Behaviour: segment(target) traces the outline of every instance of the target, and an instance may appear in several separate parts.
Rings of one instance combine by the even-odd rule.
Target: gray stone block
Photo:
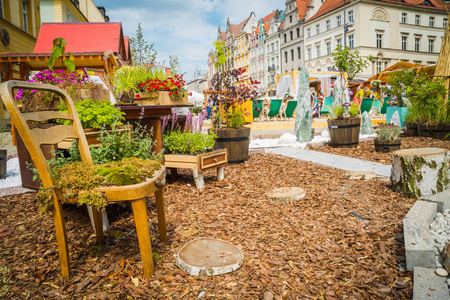
[[[413,300],[433,299],[438,300],[448,300],[450,299],[446,277],[440,277],[436,275],[434,269],[415,267],[414,272]]]
[[[421,200],[437,203],[437,211],[442,213],[443,212],[448,209],[450,209],[450,189],[448,189],[436,194],[424,198]]]
[[[403,221],[406,262],[407,269],[412,271],[415,267],[432,268],[434,269],[436,265],[435,258],[435,253],[433,249],[433,240],[429,231],[429,227],[427,222],[423,220],[411,218],[405,218]]]
[[[435,214],[437,213],[437,204],[432,202],[426,201],[416,201],[412,208],[411,208],[407,214],[406,213],[405,219],[412,219],[427,223],[427,225],[431,224],[433,222]]]

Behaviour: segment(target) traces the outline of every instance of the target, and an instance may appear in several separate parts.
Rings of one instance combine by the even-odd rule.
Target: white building
[[[268,93],[268,96],[275,96],[276,86],[276,76],[281,74],[280,46],[280,36],[281,26],[283,22],[284,18],[284,11],[279,11],[277,10],[275,15],[268,21],[269,27],[268,33],[265,39],[265,58],[267,69],[264,75],[264,81],[266,84],[265,88]]]
[[[358,50],[361,56],[366,57],[372,55],[374,59],[371,65],[361,74],[360,78],[366,79],[394,64],[401,61],[419,64],[435,64],[439,55],[442,39],[448,20],[445,8],[434,0],[425,0],[420,3],[413,0],[405,0],[401,1],[389,0],[374,1],[368,0],[356,0],[350,3],[346,3],[344,17],[344,1],[326,0],[314,14],[307,13],[304,29],[305,57],[305,65],[311,71],[327,71],[333,68],[331,53],[338,44],[344,45],[344,22],[351,25],[346,33],[346,45],[353,49]],[[311,6],[320,5],[322,0],[312,0]]]

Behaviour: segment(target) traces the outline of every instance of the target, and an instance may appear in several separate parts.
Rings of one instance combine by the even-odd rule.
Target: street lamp
[[[344,0],[344,19],[343,17],[344,25],[344,49],[346,46],[346,37],[347,31],[350,29],[348,28],[353,26],[353,24],[352,22],[349,22],[347,25],[346,18],[346,0]]]

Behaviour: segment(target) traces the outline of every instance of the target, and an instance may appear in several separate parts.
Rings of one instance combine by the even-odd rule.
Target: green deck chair
[[[279,114],[280,106],[281,108],[282,99],[272,99],[270,103],[270,110],[268,114],[268,117],[271,118],[277,116]]]
[[[386,103],[389,101],[389,97],[385,97],[384,100],[383,105],[381,109],[381,114],[386,114],[387,107],[390,107],[390,104]]]
[[[262,107],[263,99],[256,99],[254,100],[252,105],[253,109],[253,119],[258,118],[259,118],[260,115],[262,111]],[[255,109],[258,108],[259,112]]]
[[[324,100],[323,107],[322,105],[322,110],[320,111],[320,115],[324,114],[328,114],[330,113],[333,101],[333,97],[325,97]]]
[[[297,105],[297,101],[293,100],[290,101],[289,100],[285,111],[286,117],[287,118],[291,118],[293,115]]]
[[[381,105],[380,100],[374,100],[372,106],[373,110],[374,108],[374,113],[379,114],[381,113]]]
[[[363,98],[362,103],[360,109],[361,114],[365,112],[369,113],[372,106],[373,100],[372,98]]]

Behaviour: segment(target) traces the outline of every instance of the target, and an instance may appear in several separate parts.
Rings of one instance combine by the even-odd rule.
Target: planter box
[[[149,105],[177,105],[188,104],[188,96],[186,95],[180,99],[181,98],[177,98],[170,96],[168,91],[153,91],[155,92],[150,92],[138,93],[137,95],[141,96],[140,97],[138,101],[138,99],[134,99],[134,103],[138,103],[137,104],[142,106]]]
[[[393,114],[396,112],[394,111],[398,111],[399,117],[400,115],[400,120],[401,124],[400,125],[402,129],[404,125],[403,125],[405,117],[406,116],[408,112],[408,108],[406,107],[387,107],[386,112],[386,122],[387,124],[393,122],[391,121]]]
[[[171,174],[172,175],[176,174],[176,169],[180,168],[192,170],[195,182],[197,189],[204,189],[204,181],[203,177],[202,172],[209,169],[217,169],[217,180],[223,180],[224,176],[224,167],[227,165],[228,161],[227,149],[221,149],[210,152],[203,153],[195,155],[185,154],[168,154],[164,155],[164,163],[166,167],[172,169]]]
[[[409,123],[405,122],[404,125],[404,136],[407,137],[411,137],[418,136],[418,124],[416,123]]]
[[[181,168],[195,170],[202,172],[209,169],[216,168],[227,165],[228,161],[227,156],[227,149],[221,149],[196,155],[184,154],[165,154],[164,157],[165,163],[166,168]]]
[[[331,145],[341,147],[349,147],[356,146],[359,142],[359,138],[361,119],[359,118],[354,118],[350,119],[339,119],[333,120],[327,119],[330,136],[330,141]]]
[[[450,125],[444,125],[436,124],[438,125],[424,124],[418,124],[417,126],[418,136],[425,137],[429,137],[442,140],[450,140]]]
[[[375,151],[378,152],[386,153],[387,152],[392,152],[400,149],[401,147],[401,138],[398,138],[398,139],[391,142],[381,142],[376,138],[375,140],[374,138]]]

